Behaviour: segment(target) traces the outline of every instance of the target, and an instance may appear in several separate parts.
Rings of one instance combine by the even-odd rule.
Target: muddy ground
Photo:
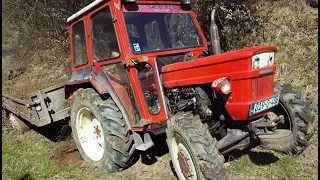
[[[113,174],[106,174],[96,168],[91,166],[84,162],[73,141],[69,136],[57,136],[51,133],[51,137],[45,137],[44,130],[38,129],[33,129],[22,134],[20,134],[13,129],[7,119],[2,118],[2,132],[3,138],[10,137],[18,138],[25,141],[35,138],[36,142],[47,141],[54,149],[53,153],[44,157],[39,156],[35,158],[43,158],[54,163],[54,166],[63,170],[52,176],[48,176],[52,179],[65,179],[64,174],[68,174],[71,168],[76,169],[77,176],[71,176],[71,179],[84,179],[88,178],[105,179],[162,179],[174,180],[177,179],[173,170],[165,140],[165,136],[152,137],[155,142],[155,146],[146,152],[138,154],[138,158],[133,165],[127,169],[119,173]],[[317,139],[307,150],[302,156],[295,158],[280,156],[271,151],[265,151],[258,149],[243,151],[235,151],[225,155],[226,162],[224,165],[230,173],[231,179],[260,179],[261,175],[266,177],[262,179],[314,179],[317,175],[318,162],[314,155],[317,151],[318,141]],[[41,151],[49,151],[45,146]],[[64,133],[69,134],[68,130],[64,130]],[[32,160],[26,160],[32,164]],[[301,169],[302,166],[309,169]],[[273,172],[280,168],[279,172]],[[298,174],[294,174],[299,171],[302,171]],[[31,141],[29,143],[36,143]]]
[[[24,133],[25,134],[20,134],[15,130],[11,126],[7,118],[2,118],[2,137],[17,137],[25,139],[27,142],[29,138],[35,138],[41,141],[50,141],[50,144],[53,144],[55,148],[53,155],[49,157],[41,157],[43,158],[47,158],[54,162],[55,166],[62,168],[76,168],[79,172],[87,174],[91,174],[96,175],[92,172],[100,173],[104,173],[98,169],[87,164],[82,158],[76,147],[75,143],[72,139],[68,138],[57,139],[52,137],[44,137],[40,129],[33,129]],[[140,154],[136,157],[138,157],[132,166],[117,175],[115,175],[121,179],[164,179],[162,178],[164,177],[169,180],[173,180],[177,179],[172,169],[172,165],[169,160],[168,154],[168,150],[165,143],[165,136],[158,136],[160,137],[155,137],[156,145],[145,153]],[[106,179],[110,179],[109,175],[103,175],[102,177],[98,176],[98,179],[104,178]],[[57,174],[58,179],[64,179]],[[127,176],[131,177],[132,178],[127,178]],[[41,150],[46,150],[45,148]],[[123,173],[125,175],[120,175]],[[157,177],[154,175],[157,174]]]

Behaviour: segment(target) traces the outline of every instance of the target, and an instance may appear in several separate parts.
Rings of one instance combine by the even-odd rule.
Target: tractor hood
[[[220,54],[183,62],[180,62],[164,66],[162,69],[163,78],[163,82],[164,86],[168,88],[191,85],[211,83],[215,80],[224,77],[226,77],[232,80],[251,78],[251,73],[259,73],[260,69],[252,70],[252,56],[260,52],[268,51],[272,51],[276,52],[277,48],[274,46],[255,46],[257,47],[252,47],[224,53]],[[272,65],[273,73],[275,70],[275,65]]]

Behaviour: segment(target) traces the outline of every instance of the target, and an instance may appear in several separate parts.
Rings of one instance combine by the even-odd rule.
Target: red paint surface
[[[226,77],[230,79],[232,91],[230,98],[226,100],[226,108],[234,120],[239,120],[248,119],[248,113],[250,103],[263,98],[273,95],[273,80],[276,67],[272,65],[273,72],[264,76],[259,74],[261,69],[257,70],[251,70],[251,56],[256,53],[266,50],[271,50],[276,51],[276,47],[252,47],[222,54],[170,65],[163,67],[164,86],[169,87],[183,86],[206,83],[210,83],[219,78]],[[72,67],[72,72],[87,68],[94,65],[100,73],[104,73],[101,68],[101,66],[125,60],[131,60],[141,56],[148,56],[148,61],[156,70],[156,65],[154,57],[162,55],[191,52],[196,57],[208,48],[208,44],[197,20],[195,14],[191,9],[190,13],[194,21],[196,26],[199,30],[200,36],[204,43],[201,47],[183,49],[135,55],[131,52],[121,9],[121,0],[115,0],[113,1],[108,1],[97,7],[71,23],[69,28],[70,36],[70,42],[72,42],[72,25],[81,20],[85,21],[87,39],[88,53],[88,64],[78,67],[73,67],[73,56],[72,43],[70,43],[70,56]],[[94,62],[95,58],[92,49],[92,43],[90,25],[90,16],[108,5],[110,6],[113,16],[116,20],[114,24],[118,38],[120,53],[120,57],[114,59],[98,62]],[[163,95],[160,90],[159,74],[155,72],[156,84],[151,84],[152,88],[156,88],[159,93],[161,104],[161,112],[157,115],[153,115],[149,113],[141,89],[140,83],[137,75],[137,71],[134,66],[128,66],[127,69],[129,81],[133,90],[138,109],[142,118],[148,120],[153,123],[164,121],[167,119],[165,111]],[[121,99],[121,105],[127,108],[126,116],[132,117],[132,106],[129,98],[123,88],[119,87],[113,82],[109,78],[105,77],[108,83],[113,85],[119,99]],[[158,1],[138,0],[136,4],[180,4],[180,0],[174,1]],[[130,128],[134,130],[143,130],[140,128],[134,128],[131,121]],[[96,85],[97,89],[102,89],[97,83]],[[263,93],[256,92],[252,93],[254,91],[259,91],[262,89]],[[94,80],[92,83],[95,84]]]
[[[182,62],[165,66],[162,68],[164,84],[167,88],[200,84],[212,83],[215,80],[223,77],[227,77],[230,80],[232,99],[229,98],[225,106],[228,112],[234,120],[245,120],[249,119],[249,109],[250,103],[270,97],[273,95],[273,83],[276,67],[275,65],[258,69],[252,70],[251,65],[251,57],[255,54],[259,52],[271,50],[272,51],[277,51],[276,47],[270,46],[262,46],[256,47],[248,48],[207,57],[185,62]],[[273,72],[266,74],[260,75],[260,71],[268,68],[272,68]]]
[[[133,12],[151,13],[187,13],[190,11],[181,9],[180,5],[170,5],[166,6],[148,5],[140,5],[128,4],[123,6],[123,12],[130,12],[135,11]]]

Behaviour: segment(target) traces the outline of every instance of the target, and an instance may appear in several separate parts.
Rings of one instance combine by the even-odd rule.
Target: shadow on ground
[[[67,141],[72,139],[71,136],[71,128],[68,123],[68,120],[63,120],[65,121],[60,121],[41,127],[31,126],[32,129],[43,136],[50,140],[54,142]]]
[[[33,178],[32,177],[29,173],[24,175],[20,178],[18,179],[20,180],[31,180],[35,179]]]
[[[257,165],[266,165],[274,163],[278,161],[280,159],[273,154],[274,153],[268,152],[255,152],[250,149],[247,149],[243,150],[235,150],[228,153],[224,154],[225,160],[225,162],[230,162],[238,159],[247,154],[252,163],[256,164]]]
[[[161,157],[169,153],[169,150],[166,141],[166,133],[155,136],[154,134],[152,137],[153,142],[154,140],[154,146],[148,150],[144,152],[141,152],[141,161],[142,163],[147,165],[151,165],[157,162],[157,158],[155,157]],[[173,174],[177,179],[177,175],[174,169],[172,161],[170,159],[170,167]]]
[[[141,157],[142,163],[147,165],[151,165],[157,162],[156,156],[157,157],[161,157],[169,152],[166,142],[166,135],[164,134],[160,134],[162,135],[156,135],[158,136],[153,135],[152,137],[153,143],[154,141],[154,146],[147,150],[148,151],[142,152],[141,150]]]

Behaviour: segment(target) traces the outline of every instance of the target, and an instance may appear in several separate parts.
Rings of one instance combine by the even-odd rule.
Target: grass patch
[[[306,180],[317,179],[317,174],[316,169],[305,165],[303,158],[299,157],[286,156],[275,153],[270,153],[259,152],[261,153],[251,151],[249,154],[242,157],[231,162],[228,168],[228,172],[232,179],[263,179],[267,180],[284,179],[293,179]],[[263,164],[264,161],[270,161],[270,159],[275,159],[275,162],[270,162],[266,164]],[[254,162],[258,160],[255,158],[259,158],[258,162]]]
[[[70,166],[62,167],[57,166],[50,158],[54,155],[55,149],[55,143],[48,140],[39,135],[34,135],[21,136],[11,135],[2,137],[2,178],[8,180],[12,179],[13,180],[19,179],[23,177],[28,177],[31,179],[136,179],[131,177],[127,172],[119,173],[108,174],[98,170],[93,170],[92,168],[68,167]]]
[[[142,164],[141,160],[128,169],[119,173],[115,173],[109,174],[86,166],[84,167],[58,166],[50,158],[54,155],[56,144],[48,140],[39,135],[28,134],[23,136],[15,135],[7,135],[2,137],[2,144],[3,148],[2,153],[2,179],[19,179],[23,177],[29,177],[29,179],[121,179],[125,180],[144,179],[166,179],[170,180],[176,179],[170,167],[170,158],[169,153],[156,158],[157,160],[156,164],[146,165]],[[257,152],[253,149],[249,153],[244,155],[239,158],[234,158],[229,155],[229,161],[226,165],[230,179],[235,179],[239,180],[244,179],[298,179],[305,180],[317,179],[317,167],[312,167],[305,163],[306,160],[302,157],[293,157],[281,155],[276,153],[264,152]]]

